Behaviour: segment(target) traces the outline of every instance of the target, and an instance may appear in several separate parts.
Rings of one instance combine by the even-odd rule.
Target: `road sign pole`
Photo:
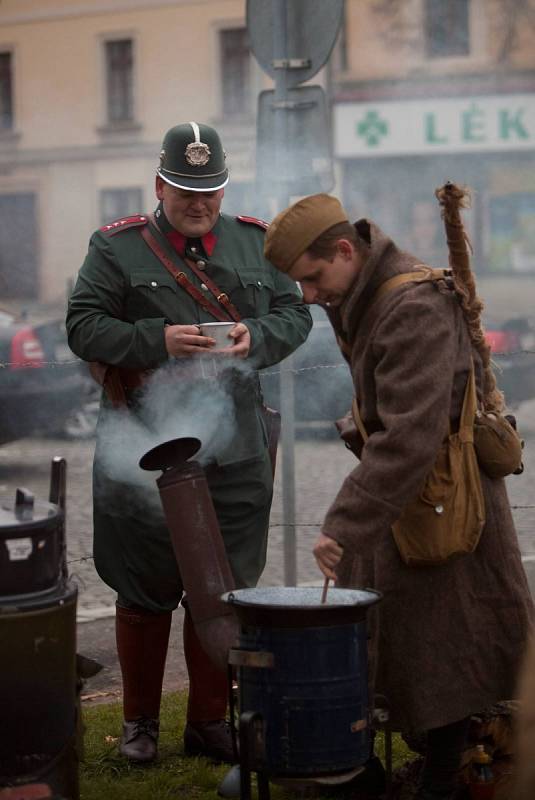
[[[295,98],[289,103],[289,91],[311,78],[328,59],[341,24],[344,0],[247,0],[247,24],[252,50],[262,68],[273,78],[275,86],[272,107],[265,110],[269,114],[274,114],[273,142],[267,142],[266,160],[269,165],[269,183],[276,188],[276,203],[279,211],[288,205],[292,187],[295,194],[307,194],[316,191],[328,191],[324,176],[318,175],[312,159],[309,165],[315,189],[303,181],[303,160],[295,158],[295,149],[289,146],[289,114],[300,115],[293,118],[294,138],[301,143],[302,133],[296,123],[308,107],[316,107],[320,113],[320,99],[315,91],[313,101]],[[284,577],[286,585],[295,585],[297,581],[295,517],[295,421],[293,360],[291,356],[282,363],[280,383],[282,423],[282,482],[284,531]],[[305,120],[307,128],[311,128],[310,117]],[[257,132],[257,143],[261,139]]]
[[[296,586],[297,580],[295,509],[295,420],[293,359],[290,355],[281,365],[280,386],[280,399],[282,423],[281,449],[282,453],[282,497],[284,532],[283,546],[284,558],[284,583],[288,586]],[[286,157],[288,130],[287,117],[288,111],[283,107],[287,97],[287,85],[288,71],[286,67],[280,67],[275,70],[274,114],[275,114],[274,175],[286,175]],[[287,15],[286,0],[273,0],[273,55],[275,63],[285,62],[288,56],[287,33]],[[280,211],[288,205],[289,199],[285,185],[281,182],[277,191],[277,210]]]

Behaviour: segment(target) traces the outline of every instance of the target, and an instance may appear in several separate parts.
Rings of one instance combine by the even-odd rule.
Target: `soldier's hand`
[[[248,356],[251,344],[251,338],[250,333],[247,327],[244,323],[239,322],[229,332],[228,336],[234,340],[233,345],[218,352],[225,355],[244,359]]]
[[[318,538],[314,546],[313,551],[314,556],[320,569],[325,576],[332,580],[336,580],[337,576],[335,570],[343,555],[343,547],[333,539],[321,533]]]
[[[197,325],[167,325],[164,330],[166,348],[169,355],[177,357],[192,355],[196,355],[208,351],[216,344],[213,338],[201,335]]]

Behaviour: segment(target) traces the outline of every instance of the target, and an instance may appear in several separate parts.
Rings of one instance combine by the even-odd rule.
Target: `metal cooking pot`
[[[17,489],[13,507],[4,504],[0,508],[0,597],[3,603],[37,594],[54,592],[62,577],[66,577],[64,529],[65,481],[66,461],[60,457],[52,460],[50,494],[50,502],[36,501],[33,494],[24,488]]]
[[[380,592],[370,590],[331,588],[325,603],[321,603],[322,588],[271,587],[237,590],[227,593],[221,598],[233,608],[241,624],[240,646],[230,651],[229,662],[238,668],[239,703],[241,715],[252,713],[260,715],[263,722],[261,768],[270,777],[282,776],[295,778],[346,773],[365,763],[370,754],[370,709],[368,699],[367,634],[366,614],[369,608],[381,599]]]

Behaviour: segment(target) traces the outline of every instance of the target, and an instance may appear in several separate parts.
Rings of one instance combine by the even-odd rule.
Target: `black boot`
[[[119,749],[120,753],[132,761],[139,762],[151,762],[156,758],[159,729],[159,721],[156,719],[141,718],[135,720],[123,722],[123,732]]]

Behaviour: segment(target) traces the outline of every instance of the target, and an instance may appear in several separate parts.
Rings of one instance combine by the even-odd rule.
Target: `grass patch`
[[[129,764],[118,752],[122,720],[122,706],[116,703],[83,708],[85,757],[81,770],[81,800],[193,800],[214,800],[217,796],[217,788],[229,769],[226,765],[215,765],[202,758],[187,758],[183,755],[182,732],[184,726],[187,692],[167,693],[162,699],[159,757],[155,764],[142,767]],[[393,745],[394,767],[399,766],[413,755],[399,737],[395,736]],[[299,796],[277,786],[270,785],[272,800],[290,800]],[[385,753],[381,735],[376,740],[376,752],[382,759]],[[321,796],[326,799],[330,797],[327,793]]]

